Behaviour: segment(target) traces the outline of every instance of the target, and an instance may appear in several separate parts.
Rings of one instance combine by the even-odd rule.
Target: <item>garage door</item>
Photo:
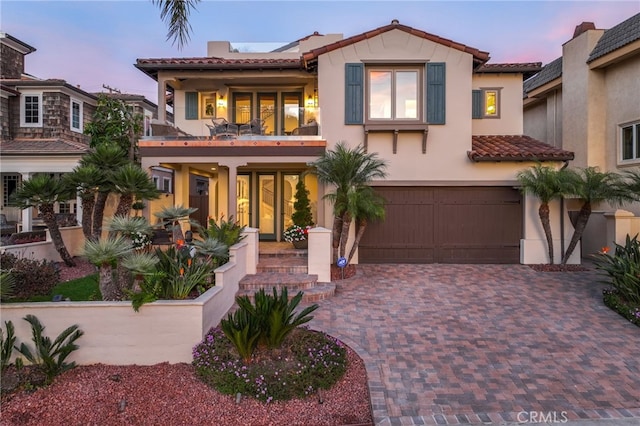
[[[370,223],[359,245],[359,262],[364,263],[519,263],[519,244],[522,234],[522,209],[520,192],[510,187],[375,187],[376,191],[386,199],[386,219],[382,222]]]

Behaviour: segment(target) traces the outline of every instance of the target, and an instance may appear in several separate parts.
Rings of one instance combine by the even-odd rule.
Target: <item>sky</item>
[[[142,94],[153,102],[157,102],[157,83],[133,66],[138,58],[206,57],[207,40],[227,40],[242,51],[256,51],[258,43],[272,42],[282,46],[317,31],[322,34],[341,33],[345,38],[389,24],[395,18],[401,23],[491,53],[489,63],[520,62],[550,62],[561,55],[563,43],[570,40],[577,25],[585,21],[594,22],[596,28],[607,29],[640,12],[640,1],[434,1],[424,0],[402,1],[305,1],[223,1],[203,0],[190,15],[191,32],[190,41],[181,50],[166,39],[167,27],[160,17],[159,9],[150,0],[20,1],[0,0],[0,30],[38,49],[25,58],[26,72],[38,78],[59,78],[88,92],[104,92],[103,84],[126,93]]]

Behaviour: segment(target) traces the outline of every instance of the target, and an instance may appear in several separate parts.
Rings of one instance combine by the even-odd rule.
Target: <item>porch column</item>
[[[227,213],[226,218],[228,219],[233,216],[237,221],[237,168],[246,165],[246,162],[236,161],[230,158],[219,163],[219,165],[224,166],[228,168],[227,183]],[[224,187],[220,181],[220,190]],[[220,206],[220,210],[224,210],[224,206]]]
[[[166,78],[158,76],[158,91],[157,96],[158,100],[157,103],[158,109],[157,113],[158,117],[157,118],[159,121],[164,123],[166,119]]]
[[[76,198],[76,220],[79,225],[83,224],[82,223],[83,212],[82,205],[82,200],[79,194]]]
[[[27,232],[32,231],[32,224],[33,208],[27,208],[22,210],[22,232]],[[31,172],[21,173],[22,182],[31,178],[32,174]]]

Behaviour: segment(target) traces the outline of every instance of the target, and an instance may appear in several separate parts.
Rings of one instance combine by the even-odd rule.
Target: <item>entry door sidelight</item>
[[[261,238],[275,240],[276,236],[276,195],[275,174],[258,174],[258,209],[257,213],[258,217],[258,226]]]
[[[241,226],[251,226],[251,208],[250,197],[251,193],[250,188],[250,184],[251,180],[250,175],[237,175],[237,190],[236,197],[237,203],[236,207],[237,215],[236,219]]]

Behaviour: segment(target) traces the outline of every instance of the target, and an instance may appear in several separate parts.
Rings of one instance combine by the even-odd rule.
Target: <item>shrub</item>
[[[616,244],[614,254],[600,253],[595,256],[596,268],[603,271],[611,278],[606,282],[612,285],[615,290],[622,299],[634,305],[640,305],[640,243],[637,235],[631,239],[628,234],[624,246]]]
[[[24,258],[19,258],[9,253],[3,253],[0,257],[0,261],[3,269],[10,271],[15,281],[15,286],[13,292],[13,296],[17,298],[27,298],[39,295],[48,295],[55,286],[60,280],[60,272],[55,263],[44,260],[35,260]]]
[[[306,397],[315,393],[320,389],[328,389],[340,379],[346,370],[346,350],[341,342],[321,332],[315,332],[302,328],[297,328],[285,338],[281,350],[261,353],[252,363],[246,363],[234,354],[233,346],[220,328],[214,328],[206,335],[203,341],[193,349],[194,364],[198,375],[204,382],[223,393],[233,395],[239,393],[266,402]]]
[[[9,364],[10,360],[13,350],[16,339],[15,336],[15,330],[12,321],[5,321],[6,332],[7,336],[5,340],[2,330],[0,330],[0,371],[4,371]]]
[[[47,377],[47,383],[50,383],[56,375],[75,367],[75,362],[68,363],[64,362],[71,353],[79,348],[74,342],[84,334],[76,325],[71,326],[66,329],[52,342],[50,338],[43,335],[44,327],[35,315],[28,315],[23,319],[31,324],[32,334],[32,340],[35,346],[33,351],[24,343],[16,348],[29,362],[40,367]]]
[[[228,248],[239,242],[244,238],[241,234],[245,226],[241,226],[238,221],[234,221],[233,216],[230,216],[228,221],[224,221],[224,216],[221,216],[219,222],[213,218],[209,218],[207,230],[202,227],[197,227],[198,232],[202,239],[212,238],[224,244]],[[228,252],[227,257],[225,261],[228,260]]]
[[[294,203],[294,212],[291,217],[293,224],[297,225],[302,228],[313,225],[313,218],[310,205],[309,192],[304,183],[304,179],[301,177],[296,185],[296,192],[295,196],[296,200]]]
[[[15,289],[15,278],[13,274],[9,271],[0,270],[0,301],[5,301],[13,297]]]

